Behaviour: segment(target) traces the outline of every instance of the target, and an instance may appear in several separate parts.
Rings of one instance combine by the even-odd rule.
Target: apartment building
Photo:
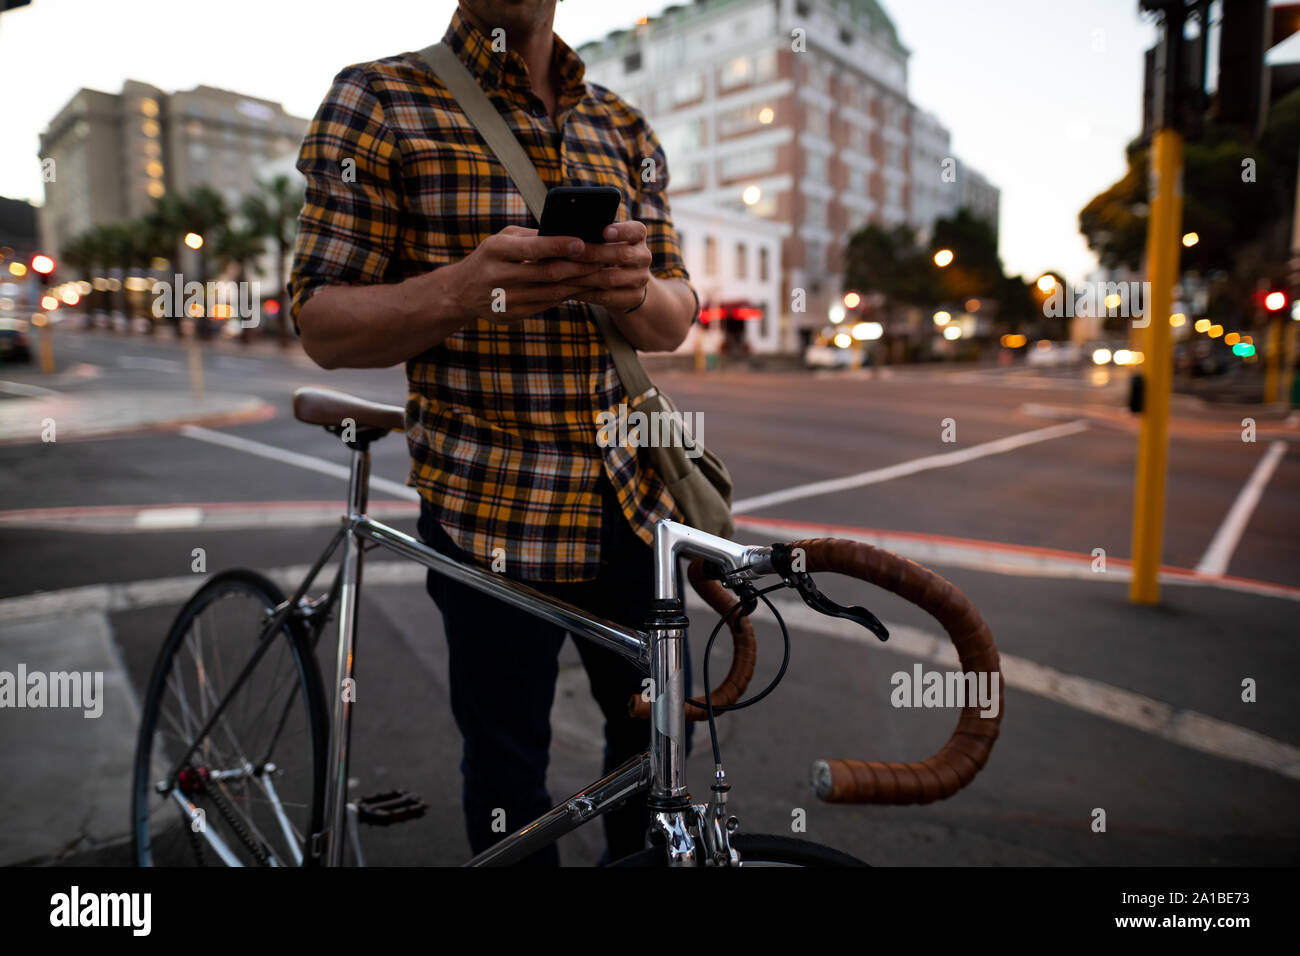
[[[875,0],[697,0],[668,7],[659,15],[580,47],[589,79],[616,91],[647,113],[666,153],[673,206],[685,201],[788,227],[781,243],[781,314],[776,320],[777,335],[760,342],[757,326],[751,332],[754,349],[790,351],[801,347],[826,325],[829,310],[841,297],[842,252],[849,236],[870,221],[889,226],[905,223],[927,228],[950,206],[952,192],[927,188],[916,200],[913,167],[918,161],[913,131],[917,111],[907,95],[907,54],[889,17]],[[947,148],[947,132],[932,116],[922,136],[922,159]]]
[[[129,220],[145,214],[167,192],[184,193],[199,185],[212,186],[234,208],[255,185],[255,169],[269,158],[296,151],[309,121],[288,115],[278,103],[206,86],[170,94],[150,85],[129,79],[117,95],[83,88],[54,117],[40,139],[40,156],[46,172],[45,201],[40,217],[43,246],[56,256],[66,239],[90,227]]]

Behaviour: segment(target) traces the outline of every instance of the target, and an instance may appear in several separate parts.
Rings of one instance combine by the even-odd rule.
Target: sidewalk
[[[147,430],[171,429],[187,424],[227,425],[264,419],[275,413],[271,405],[253,396],[210,392],[197,401],[189,392],[121,389],[66,394],[30,385],[31,395],[0,400],[0,444],[20,444],[107,437]]]

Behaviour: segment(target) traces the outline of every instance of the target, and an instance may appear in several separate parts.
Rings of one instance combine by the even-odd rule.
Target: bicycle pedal
[[[361,798],[356,802],[359,823],[381,826],[387,826],[423,816],[428,807],[417,794],[400,791],[392,791]]]

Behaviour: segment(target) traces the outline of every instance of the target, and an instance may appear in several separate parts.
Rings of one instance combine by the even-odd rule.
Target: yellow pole
[[[1130,602],[1137,604],[1154,604],[1159,601],[1158,573],[1161,562],[1170,395],[1172,382],[1172,354],[1170,317],[1173,291],[1178,276],[1182,202],[1183,139],[1180,133],[1172,129],[1160,129],[1154,133],[1151,163],[1154,171],[1154,193],[1148,226],[1147,267],[1151,291],[1144,338],[1145,402],[1140,424],[1132,538],[1133,574],[1130,586]]]
[[[44,375],[52,375],[55,371],[55,362],[51,328],[47,316],[43,314],[39,314],[33,317],[33,322],[40,329],[39,336],[39,346],[41,370]]]
[[[1281,389],[1278,397],[1280,401],[1289,404],[1293,388],[1294,371],[1296,362],[1299,327],[1300,323],[1287,321],[1285,325],[1285,344],[1283,352],[1283,361]]]

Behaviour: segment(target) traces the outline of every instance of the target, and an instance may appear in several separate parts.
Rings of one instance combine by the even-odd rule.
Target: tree
[[[268,182],[259,182],[259,191],[246,197],[240,208],[252,231],[273,243],[275,261],[276,293],[274,297],[280,304],[278,332],[281,344],[286,345],[289,339],[289,316],[288,303],[283,299],[286,294],[287,276],[286,262],[290,253],[297,218],[304,202],[304,188],[286,175],[278,175]]]
[[[219,234],[214,245],[214,252],[222,266],[233,265],[236,269],[236,282],[245,283],[249,264],[263,254],[265,246],[263,237],[252,229],[247,227],[241,228],[227,225]],[[241,324],[241,341],[246,343],[250,341],[250,326]]]
[[[1233,273],[1245,268],[1272,273],[1280,271],[1286,252],[1287,222],[1294,203],[1295,170],[1300,149],[1300,89],[1272,104],[1264,131],[1255,144],[1243,143],[1234,129],[1207,123],[1200,138],[1184,145],[1183,232],[1197,234],[1197,244],[1181,250],[1180,261],[1184,271]],[[1128,167],[1123,177],[1084,206],[1079,215],[1080,230],[1104,267],[1141,270],[1145,251],[1149,199],[1147,189],[1149,154],[1146,148],[1136,142],[1127,148]],[[1245,278],[1247,286],[1260,275]]]
[[[968,299],[995,298],[1006,278],[997,251],[997,239],[991,225],[961,208],[952,218],[937,220],[933,228],[930,249],[931,254],[942,249],[952,250],[954,258],[951,264],[938,270],[944,301],[963,302]]]

